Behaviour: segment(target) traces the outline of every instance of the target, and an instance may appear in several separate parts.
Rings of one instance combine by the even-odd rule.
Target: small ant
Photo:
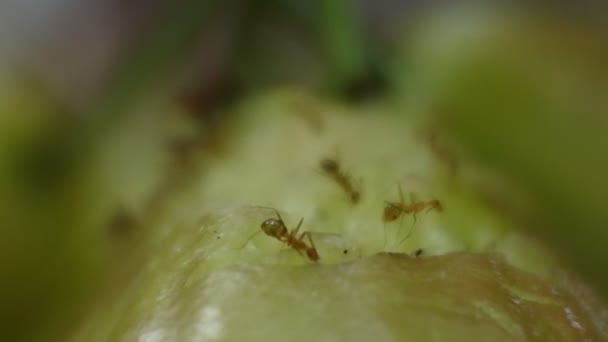
[[[356,190],[352,183],[350,176],[342,171],[337,161],[333,159],[323,158],[320,163],[322,170],[338,184],[348,195],[350,199],[353,204],[357,204],[360,199],[360,192]]]
[[[421,138],[427,145],[430,151],[437,159],[445,164],[451,174],[455,174],[458,171],[459,165],[458,161],[453,154],[453,151],[440,141],[440,138],[436,127],[432,126],[419,132]]]
[[[306,98],[298,98],[291,101],[291,106],[294,114],[303,119],[314,132],[318,133],[322,132],[324,128],[324,124],[321,113],[320,109],[318,108],[318,104],[312,103],[312,99]]]
[[[410,204],[405,203],[402,190],[399,183],[398,187],[400,199],[400,203],[390,202],[386,202],[382,218],[384,223],[392,222],[393,221],[400,217],[403,219],[402,215],[413,214],[414,224],[416,224],[417,214],[426,208],[426,211],[435,210],[440,212],[443,211],[443,206],[439,200],[435,199],[428,201],[418,201],[413,193],[410,192]],[[411,234],[412,230],[411,229],[402,241],[406,239]]]
[[[282,242],[284,242],[298,252],[298,253],[305,252],[307,256],[311,261],[316,263],[320,258],[311,237],[310,232],[302,232],[298,237],[297,234],[303,222],[303,217],[299,222],[297,226],[293,231],[289,232],[279,212],[275,210],[276,214],[278,218],[270,218],[261,223],[261,227],[265,234],[273,237]],[[304,237],[308,237],[310,243],[310,247],[303,241]]]
[[[108,224],[110,234],[117,237],[128,236],[137,229],[139,223],[137,218],[133,213],[129,212],[126,208],[121,207],[110,217]]]

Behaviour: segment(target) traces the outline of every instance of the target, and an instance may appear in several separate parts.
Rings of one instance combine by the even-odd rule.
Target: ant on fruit
[[[291,101],[290,106],[293,113],[305,121],[308,126],[316,133],[322,132],[324,128],[324,124],[319,106],[319,105],[313,102],[313,100],[307,97],[300,97],[302,98],[297,98]]]
[[[336,160],[327,158],[323,158],[320,163],[322,170],[331,178],[346,192],[350,199],[353,204],[357,204],[360,199],[360,192],[356,190],[354,186],[350,176],[346,173],[341,170],[340,166]]]
[[[436,125],[433,125],[421,130],[420,130],[418,134],[421,139],[428,147],[431,153],[440,161],[446,165],[449,172],[453,175],[458,172],[459,165],[458,161],[455,157],[452,150],[446,146],[439,135]]]
[[[280,241],[285,243],[301,254],[303,252],[305,253],[309,260],[316,263],[320,258],[317,251],[311,236],[309,232],[303,232],[298,236],[299,230],[303,222],[303,217],[299,222],[296,228],[290,232],[288,230],[279,212],[275,208],[275,212],[278,218],[269,218],[262,222],[260,226],[263,232],[267,235],[275,238]],[[310,246],[303,240],[307,236]]]
[[[410,203],[406,205],[400,184],[398,184],[400,202],[387,202],[383,212],[383,216],[382,219],[384,223],[395,221],[399,217],[403,218],[406,214],[412,214],[415,225],[417,218],[417,214],[426,208],[426,212],[433,210],[440,212],[443,211],[443,205],[439,200],[435,199],[428,201],[421,201],[417,200],[415,194],[411,192],[409,193],[410,197]],[[407,239],[413,230],[411,229],[401,241]]]

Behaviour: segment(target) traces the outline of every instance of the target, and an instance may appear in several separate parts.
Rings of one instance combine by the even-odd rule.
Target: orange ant
[[[350,199],[353,204],[357,204],[360,199],[360,193],[353,185],[349,175],[345,173],[341,170],[339,165],[337,161],[333,159],[323,158],[320,163],[322,170],[338,184],[348,195]]]
[[[410,204],[405,203],[402,190],[400,184],[398,184],[399,195],[400,199],[400,203],[390,202],[386,202],[382,218],[384,223],[392,222],[393,221],[400,217],[403,219],[403,216],[407,214],[412,214],[414,221],[416,224],[417,214],[426,208],[426,211],[435,210],[439,212],[443,211],[443,206],[439,200],[435,199],[428,201],[418,201],[413,193],[410,192]],[[408,233],[401,241],[405,240],[412,233],[412,228]]]
[[[311,261],[316,263],[320,258],[311,237],[310,232],[303,232],[298,236],[298,232],[303,222],[303,217],[299,222],[297,226],[293,231],[289,232],[279,212],[275,210],[277,218],[269,218],[262,222],[261,227],[265,234],[273,237],[282,242],[284,242],[299,253],[303,251],[307,254],[306,255]],[[304,237],[308,237],[310,244],[310,246],[303,241]]]

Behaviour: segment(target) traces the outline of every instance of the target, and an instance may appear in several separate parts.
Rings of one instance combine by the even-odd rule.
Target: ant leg
[[[308,250],[307,248],[307,255],[315,264],[319,258],[318,253],[310,232],[303,232],[301,238],[302,236],[302,239],[305,234],[307,236],[311,246]],[[311,249],[313,252],[314,258],[312,257],[311,256],[309,252]]]
[[[397,246],[401,245],[412,233],[413,232],[416,221],[416,215],[414,212],[413,217],[414,215],[414,221],[411,227],[410,228],[409,232],[407,233],[405,237],[400,240]]]
[[[386,223],[383,223],[383,239],[384,241],[383,246],[383,250],[386,246]]]
[[[292,235],[295,237],[297,234],[303,222],[303,219],[305,218],[302,217],[297,226],[293,232]]]
[[[382,220],[383,222],[383,238],[384,242],[383,245],[383,249],[386,248],[386,241],[387,243],[386,236],[387,238],[386,229],[386,221],[384,215],[383,216]],[[390,202],[386,201],[385,200],[385,204],[389,206],[393,206]]]
[[[293,248],[289,248],[289,244],[287,248],[284,248],[279,251],[279,259],[280,258],[284,258],[286,256],[282,253],[288,252],[292,252],[295,251],[299,256],[305,259],[306,259],[306,255],[300,250]],[[280,255],[283,254],[283,256],[281,257]]]
[[[302,251],[298,249],[294,249],[302,258],[307,259],[305,255]]]
[[[426,202],[427,209],[426,207],[425,213],[427,213],[432,210],[437,209],[436,205],[436,201],[434,200],[433,200]]]
[[[386,201],[384,201],[386,205],[392,206],[393,207],[398,208],[398,206],[393,203]]]
[[[413,214],[413,221],[412,225],[410,229],[410,231],[406,236],[406,238],[409,237],[409,236],[412,232],[417,221],[417,214],[415,211]]]
[[[411,234],[413,230],[413,225],[410,229],[410,230],[406,236],[399,241],[397,245],[398,246],[402,244]]]
[[[403,239],[400,240],[395,246],[395,248],[399,247],[404,240],[408,238],[411,233],[412,228],[410,228],[410,230]],[[406,214],[402,214],[401,217],[399,227],[400,228],[402,227],[405,215]]]
[[[443,211],[442,210],[441,203],[436,200],[434,200],[429,202],[429,206],[426,211],[427,212],[432,211],[430,210],[435,210],[439,212]]]
[[[409,195],[410,199],[410,203],[413,204],[417,202],[418,202],[418,198],[416,194],[414,192],[410,192]]]
[[[297,237],[298,241],[300,241],[304,243],[303,240],[305,236],[309,238],[308,239],[310,243],[310,247],[307,246],[305,247],[307,260],[311,261],[314,263],[316,263],[319,257],[318,258],[318,253],[310,232],[302,232],[299,237]],[[303,255],[299,249],[298,252],[302,255]],[[312,250],[312,255],[311,253]]]
[[[312,249],[315,249],[316,251],[316,248],[312,239],[311,234],[310,232],[303,232],[300,236],[298,240],[302,241],[305,236],[309,238],[308,239],[311,245]]]

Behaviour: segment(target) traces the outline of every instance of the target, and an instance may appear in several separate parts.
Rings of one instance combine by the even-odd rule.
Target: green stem
[[[147,32],[141,41],[133,47],[124,59],[115,70],[115,77],[111,79],[101,94],[100,103],[103,111],[111,113],[124,109],[131,100],[139,96],[165,76],[178,61],[186,55],[198,35],[204,26],[207,18],[213,11],[216,0],[182,0],[180,4],[170,6],[171,11],[153,28]]]
[[[318,25],[325,50],[334,74],[331,76],[335,84],[343,85],[364,75],[368,66],[364,43],[353,4],[351,1],[343,0],[320,0],[318,3]]]

